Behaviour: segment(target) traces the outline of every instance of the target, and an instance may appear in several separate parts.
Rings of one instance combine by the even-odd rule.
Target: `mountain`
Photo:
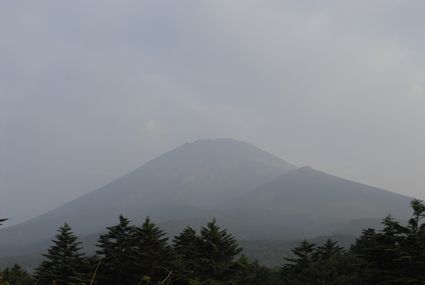
[[[198,228],[214,217],[240,240],[289,240],[334,234],[343,235],[347,234],[355,235],[363,228],[376,225],[378,221],[390,213],[399,219],[405,220],[410,214],[409,197],[344,179],[307,167],[298,168],[248,143],[227,139],[203,140],[183,145],[147,163],[130,173],[99,189],[82,196],[54,210],[20,224],[0,230],[0,255],[14,255],[38,252],[47,246],[59,226],[66,222],[70,223],[76,233],[89,243],[85,246],[91,248],[98,235],[106,226],[116,224],[118,215],[123,214],[139,225],[148,215],[171,235],[179,233],[186,224]]]
[[[164,221],[168,219],[183,219],[195,217],[208,217],[212,215],[210,210],[223,203],[244,194],[284,173],[294,170],[294,166],[250,144],[230,139],[218,139],[214,140],[203,140],[185,144],[147,163],[130,173],[99,189],[82,196],[54,210],[20,224],[0,230],[0,252],[13,254],[15,248],[22,248],[25,244],[41,242],[52,237],[58,227],[67,221],[79,235],[86,235],[102,231],[105,226],[115,223],[118,215],[123,214],[134,219],[149,215],[160,221]]]
[[[352,233],[353,228],[359,229],[358,224],[352,220],[362,220],[362,226],[375,226],[380,219],[390,214],[403,220],[411,215],[409,205],[411,198],[403,195],[337,177],[314,169],[310,167],[303,167],[282,175],[270,182],[260,186],[252,192],[243,195],[227,205],[227,209],[236,210],[250,208],[263,212],[267,210],[280,220],[280,224],[295,228],[300,228],[300,232],[308,233],[316,235],[328,233],[335,230],[339,233]]]

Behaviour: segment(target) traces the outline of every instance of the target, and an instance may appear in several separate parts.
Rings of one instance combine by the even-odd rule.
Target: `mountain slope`
[[[370,219],[375,221],[390,214],[403,219],[410,215],[409,205],[411,198],[406,196],[351,181],[327,174],[309,167],[304,167],[282,175],[274,180],[261,186],[250,193],[244,195],[226,206],[230,209],[241,209],[249,207],[271,211],[280,219],[281,223],[290,226],[308,228],[316,234],[322,234],[316,230],[329,231],[341,226],[354,219]]]
[[[218,139],[216,140],[203,140],[192,143],[185,144],[149,162],[132,172],[95,191],[91,192],[56,209],[26,222],[0,231],[0,250],[5,247],[9,249],[14,245],[21,246],[26,243],[40,241],[53,236],[57,228],[66,221],[70,223],[78,234],[84,235],[101,231],[107,225],[115,223],[118,214],[124,214],[132,218],[150,215],[157,217],[160,213],[162,220],[173,218],[187,218],[211,215],[205,209],[222,203],[227,200],[232,199],[253,189],[283,174],[296,168],[292,165],[250,144],[229,139]]]

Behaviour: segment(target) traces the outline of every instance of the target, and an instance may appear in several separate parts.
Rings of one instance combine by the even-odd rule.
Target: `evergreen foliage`
[[[36,283],[35,282],[31,275],[20,266],[15,264],[12,268],[7,268],[0,272],[0,284],[15,285],[33,285]]]
[[[220,281],[225,281],[233,276],[232,268],[234,264],[234,259],[242,250],[239,246],[236,240],[232,235],[228,233],[226,229],[221,229],[217,224],[215,218],[213,221],[209,222],[206,227],[202,227],[200,234],[200,245],[198,263],[198,267],[196,271],[198,277],[202,279],[208,279]]]
[[[176,276],[176,282],[183,284],[191,284],[196,278],[196,273],[199,265],[198,261],[200,258],[200,254],[199,250],[201,249],[201,238],[197,234],[195,230],[188,226],[178,235],[174,237],[173,242],[173,248],[176,255],[176,259],[175,266],[178,272],[178,276]]]
[[[138,280],[149,280],[154,283],[160,282],[160,281],[165,279],[169,274],[173,272],[174,258],[171,248],[168,243],[168,238],[165,237],[165,232],[159,228],[147,217],[141,227],[136,228],[135,237],[136,270],[140,276]]]
[[[282,266],[282,278],[283,284],[336,284],[389,285],[393,284],[402,285],[406,284],[418,285],[425,284],[425,228],[424,224],[425,214],[425,205],[423,201],[413,200],[410,205],[413,211],[412,216],[407,225],[403,225],[390,216],[386,217],[382,222],[383,230],[378,232],[373,229],[366,229],[353,245],[350,250],[346,251],[331,240],[326,241],[324,245],[316,247],[305,240],[293,250],[294,257],[285,259],[288,263]]]
[[[59,285],[71,285],[82,284],[86,281],[84,272],[85,264],[84,255],[80,252],[81,248],[77,237],[73,234],[70,226],[66,223],[61,227],[59,228],[58,233],[53,241],[53,245],[48,249],[47,253],[42,255],[46,258],[35,271],[35,278],[38,284],[51,284],[54,282]]]
[[[273,270],[261,265],[256,261],[251,262],[246,256],[242,255],[237,261],[233,269],[235,273],[233,277],[225,284],[241,284],[248,285],[265,284],[272,285],[276,284],[281,284],[279,273]]]
[[[328,239],[322,246],[316,246],[305,240],[292,250],[294,257],[285,259],[288,263],[284,264],[281,271],[283,284],[302,284],[309,285],[318,284],[337,285],[362,284],[359,276],[357,272],[357,267],[358,261],[351,255],[345,252],[343,248],[338,246],[337,242]]]
[[[181,269],[176,279],[177,284],[233,284],[229,281],[237,277],[238,271],[237,261],[235,260],[237,256],[242,250],[239,246],[235,238],[224,229],[221,229],[217,224],[215,218],[202,228],[199,235],[191,228],[187,227],[182,233],[174,238],[173,243],[173,248],[177,255],[177,268]]]
[[[100,258],[101,265],[99,268],[97,280],[99,284],[109,284],[113,285],[126,284],[137,284],[139,277],[137,273],[136,263],[135,240],[134,235],[135,237],[136,228],[130,224],[130,221],[120,214],[118,224],[107,228],[107,232],[101,235],[98,242],[99,249],[97,252]]]
[[[338,245],[338,242],[334,241],[331,239],[327,239],[325,243],[321,246],[317,246],[315,253],[315,258],[319,260],[325,261],[337,255],[339,255],[343,253],[344,252],[344,248]]]
[[[364,284],[414,284],[416,285],[425,284],[425,227],[423,221],[425,217],[425,203],[416,199],[411,202],[411,207],[413,211],[412,217],[409,221],[407,226],[403,226],[397,221],[390,216],[383,220],[384,230],[378,233],[371,229],[364,231],[362,235],[352,247],[352,251],[367,264],[367,277],[364,281]]]
[[[290,258],[284,258],[288,263],[284,264],[282,268],[282,278],[286,284],[310,284],[305,282],[312,280],[311,273],[311,267],[315,259],[316,253],[315,255],[316,248],[315,244],[310,243],[306,240],[303,240],[299,245],[292,250],[294,257]]]

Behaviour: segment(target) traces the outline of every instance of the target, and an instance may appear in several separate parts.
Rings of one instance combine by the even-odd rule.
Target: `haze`
[[[425,199],[425,39],[423,35],[425,2],[393,0],[379,1],[285,1],[82,1],[1,1],[0,8],[0,215],[9,217],[12,224],[44,212],[99,187],[162,153],[183,143],[203,138],[229,137],[250,142],[298,166],[309,165],[346,178],[416,197]]]

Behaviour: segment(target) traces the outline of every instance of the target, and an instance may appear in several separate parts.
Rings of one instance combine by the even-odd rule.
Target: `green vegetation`
[[[77,237],[73,234],[70,226],[66,223],[61,227],[59,228],[58,233],[53,241],[53,245],[49,248],[47,253],[42,255],[46,258],[35,271],[34,277],[39,284],[52,284],[54,280],[56,283],[66,285],[85,283],[85,276],[84,271],[86,266],[86,260],[81,252],[80,242],[77,241]]]
[[[15,285],[31,285],[35,284],[35,282],[31,275],[18,265],[14,265],[11,269],[7,268],[4,270],[0,272],[0,284]]]
[[[318,247],[304,240],[300,245],[293,249],[294,258],[285,259],[289,262],[282,267],[282,284],[342,284],[381,285],[425,284],[425,224],[423,220],[425,216],[425,204],[419,200],[412,200],[411,205],[413,216],[405,227],[389,216],[383,220],[384,229],[379,232],[373,229],[365,229],[349,250],[342,249],[336,243],[329,240],[322,246]]]
[[[413,199],[411,206],[413,213],[411,218],[405,226],[390,216],[383,219],[383,230],[365,229],[349,248],[342,247],[330,238],[318,245],[305,239],[292,249],[290,257],[282,258],[282,266],[278,268],[269,268],[249,259],[245,255],[241,255],[242,249],[237,241],[227,230],[221,228],[214,219],[198,232],[190,227],[186,228],[170,242],[163,231],[148,218],[139,226],[132,225],[130,220],[120,215],[118,224],[107,228],[106,232],[99,237],[96,256],[86,257],[81,253],[80,243],[67,224],[60,227],[51,247],[43,255],[44,259],[32,276],[18,265],[0,271],[0,284],[28,285],[39,284],[46,285],[51,284],[66,285],[89,284],[115,285],[124,284],[136,284],[217,285],[291,284],[312,285],[318,284],[335,285],[378,285],[391,284],[404,285],[411,284],[418,285],[425,284],[425,202]]]

